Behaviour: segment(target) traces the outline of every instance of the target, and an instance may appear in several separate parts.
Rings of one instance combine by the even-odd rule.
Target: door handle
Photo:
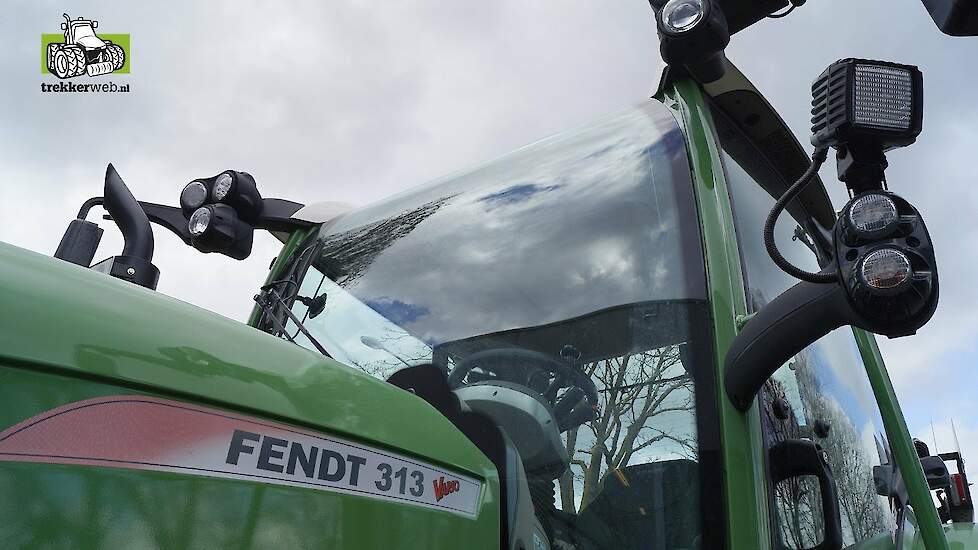
[[[818,479],[822,508],[824,530],[822,542],[808,550],[840,550],[843,545],[838,495],[836,484],[824,450],[813,441],[801,439],[792,439],[777,443],[768,452],[769,466],[774,484],[795,477],[812,475]]]

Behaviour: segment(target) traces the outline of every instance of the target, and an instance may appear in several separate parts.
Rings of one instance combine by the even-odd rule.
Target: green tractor
[[[586,127],[541,141],[483,165],[361,208],[263,197],[253,176],[237,169],[189,181],[175,206],[136,201],[112,164],[106,171],[103,195],[84,202],[52,258],[0,244],[0,376],[5,398],[0,409],[0,547],[9,548],[273,548],[582,550],[703,549],[978,548],[971,495],[960,454],[932,454],[912,441],[873,335],[909,336],[929,320],[938,303],[938,275],[929,233],[918,209],[884,186],[885,151],[912,143],[922,128],[921,72],[913,66],[849,58],[832,64],[813,86],[812,156],[756,88],[722,53],[730,34],[747,27],[787,2],[653,0],[667,70],[651,100]],[[153,223],[165,228],[199,251],[246,259],[256,230],[268,231],[283,243],[245,324],[156,293]],[[92,265],[103,229],[86,219],[92,208],[103,207],[126,239],[122,253]],[[851,198],[838,215],[816,173],[832,148]]]
[[[120,46],[97,36],[94,30],[99,26],[97,21],[78,18],[73,20],[66,14],[62,14],[66,21],[60,25],[64,33],[64,43],[52,43],[47,45],[46,58],[48,71],[63,80],[87,73],[91,76],[107,74],[122,68],[125,63],[125,50]]]

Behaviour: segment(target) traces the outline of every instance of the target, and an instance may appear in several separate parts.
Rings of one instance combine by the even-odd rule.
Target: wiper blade
[[[316,348],[321,353],[325,356],[331,358],[332,357],[311,333],[306,329],[301,321],[294,315],[281,296],[274,288],[274,283],[262,287],[262,292],[254,296],[254,300],[265,313],[267,318],[271,319],[276,326],[276,330],[287,338],[291,342],[298,345],[277,316],[273,314],[273,308],[280,307],[285,313],[296,325],[301,332]]]

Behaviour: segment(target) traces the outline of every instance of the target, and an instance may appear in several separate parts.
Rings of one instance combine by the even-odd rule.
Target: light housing
[[[812,143],[817,147],[872,147],[883,151],[912,144],[922,130],[922,74],[917,67],[882,61],[848,58],[833,63],[818,77],[812,86]]]
[[[970,0],[922,0],[931,17],[940,30],[944,33],[951,36],[978,36],[978,4]]]
[[[769,378],[792,357],[833,330],[848,325],[892,338],[912,335],[934,315],[939,298],[939,279],[934,251],[926,225],[916,209],[905,200],[889,192],[882,192],[897,207],[898,221],[869,240],[853,232],[851,210],[854,203],[869,194],[853,197],[839,217],[833,229],[834,262],[827,263],[820,274],[832,275],[830,282],[802,280],[763,306],[740,330],[727,350],[725,358],[725,391],[732,404],[740,411],[746,411]]]
[[[928,231],[919,213],[909,202],[888,191],[871,191],[854,197],[843,209],[835,228],[836,261],[838,273],[854,311],[863,319],[862,327],[892,337],[912,334],[931,317],[936,307],[938,296],[938,284],[936,260]]]
[[[724,59],[723,52],[730,39],[726,18],[715,0],[649,0],[655,12],[662,59],[671,67],[685,70],[695,79],[702,83],[712,82],[722,77],[724,73]]]
[[[232,207],[222,204],[209,204],[201,207],[192,214],[188,222],[188,228],[191,235],[191,244],[199,251],[205,253],[217,252],[238,260],[247,258],[250,254],[253,242],[254,228],[240,219]]]
[[[254,178],[249,173],[230,170],[226,170],[212,177],[195,179],[185,186],[180,196],[181,208],[186,216],[190,216],[195,211],[206,204],[222,203],[230,206],[236,210],[239,218],[251,224],[256,223],[264,210],[264,202],[257,188]]]
[[[242,220],[253,224],[262,213],[263,201],[254,179],[249,173],[228,170],[214,177],[211,190],[211,196],[214,201],[228,205],[234,208]]]

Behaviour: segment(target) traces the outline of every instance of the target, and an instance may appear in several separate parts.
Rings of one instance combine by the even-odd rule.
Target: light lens
[[[207,189],[205,185],[198,181],[193,181],[186,186],[182,191],[180,197],[181,204],[184,208],[191,209],[199,208],[205,202],[207,195]]]
[[[896,222],[898,218],[897,207],[893,200],[882,194],[875,193],[866,195],[855,200],[849,210],[849,219],[851,224],[856,230],[866,233],[872,233],[884,230]]]
[[[853,122],[858,125],[893,130],[906,130],[910,128],[913,109],[913,84],[910,70],[894,67],[862,64],[855,66],[853,93]]]
[[[874,251],[867,255],[862,264],[861,271],[863,280],[871,287],[878,290],[888,290],[896,287],[908,280],[912,272],[910,262],[906,255],[899,251],[891,248],[885,248]]]
[[[683,33],[695,27],[703,18],[705,13],[705,8],[703,0],[669,0],[661,10],[661,21],[668,31],[675,33]]]
[[[228,173],[226,172],[221,174],[216,179],[212,191],[213,198],[217,201],[223,201],[226,197],[232,186],[233,182],[233,177]]]
[[[211,220],[211,213],[209,209],[205,207],[206,208],[200,208],[193,213],[189,221],[189,231],[194,236],[201,236],[207,229]]]

